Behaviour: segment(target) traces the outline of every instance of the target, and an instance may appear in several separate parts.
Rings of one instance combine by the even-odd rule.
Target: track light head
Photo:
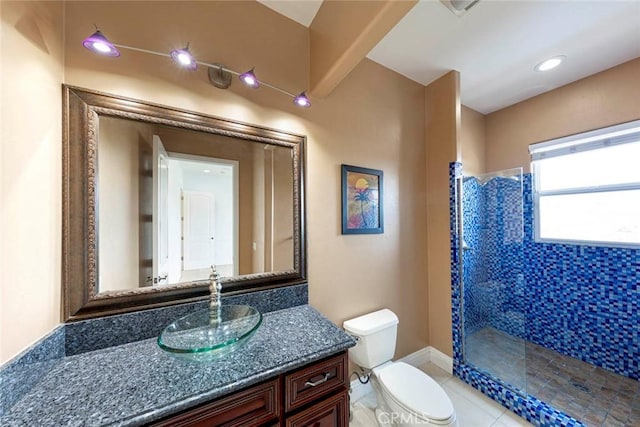
[[[88,49],[98,54],[106,56],[116,57],[120,56],[120,52],[117,49],[103,34],[100,30],[96,29],[95,33],[83,40],[83,46]]]
[[[294,99],[294,101],[293,101],[295,105],[303,108],[307,108],[311,106],[311,102],[304,91],[297,95]]]
[[[260,85],[259,81],[255,75],[254,72],[254,68],[252,68],[252,69],[246,72],[239,75],[239,78],[243,83],[252,88],[258,88]]]
[[[192,55],[189,50],[189,44],[185,48],[181,49],[177,49],[171,50],[170,55],[173,60],[180,66],[189,70],[196,70],[198,65],[196,61]]]

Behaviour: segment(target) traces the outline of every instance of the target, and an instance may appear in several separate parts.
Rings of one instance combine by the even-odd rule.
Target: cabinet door
[[[344,352],[338,355],[313,364],[303,368],[293,373],[285,375],[285,411],[288,412],[305,406],[311,402],[340,389],[348,387],[347,365],[348,365],[347,353]]]
[[[264,425],[271,421],[276,421],[280,414],[279,392],[280,386],[280,379],[276,379],[266,382],[188,411],[153,424],[154,427],[211,427],[215,426],[234,427],[251,427]]]
[[[290,416],[286,419],[286,427],[348,427],[348,392],[346,389],[341,392],[330,397],[294,415]]]

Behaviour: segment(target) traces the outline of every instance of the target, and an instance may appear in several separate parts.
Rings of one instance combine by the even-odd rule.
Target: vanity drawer
[[[288,412],[294,409],[299,408],[328,393],[342,388],[346,388],[348,377],[347,373],[348,365],[347,353],[344,352],[336,356],[324,360],[290,374],[285,375],[285,411]]]
[[[280,385],[280,377],[273,380],[257,385],[223,398],[153,424],[154,427],[211,427],[215,426],[236,427],[259,426],[278,419],[280,415],[279,391]]]
[[[287,418],[285,426],[288,427],[348,427],[349,423],[348,396],[348,392],[345,388],[343,391],[324,400]]]

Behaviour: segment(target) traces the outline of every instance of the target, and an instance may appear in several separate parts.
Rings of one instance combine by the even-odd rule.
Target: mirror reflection
[[[214,265],[223,277],[292,270],[294,266],[293,152],[291,148],[117,117],[100,116],[97,153],[98,235],[98,289],[100,293],[160,287],[208,279],[209,266]]]

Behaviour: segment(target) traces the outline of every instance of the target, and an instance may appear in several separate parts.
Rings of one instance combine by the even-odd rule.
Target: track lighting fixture
[[[261,85],[260,84],[257,78],[254,73],[254,68],[250,69],[252,70],[246,71],[246,72],[239,75],[239,79],[245,83],[248,87],[253,88],[257,88]]]
[[[169,57],[182,67],[191,70],[196,70],[199,64],[208,68],[209,81],[216,87],[226,89],[231,85],[232,75],[237,76],[243,83],[252,88],[257,88],[264,86],[275,90],[291,97],[295,105],[302,108],[307,108],[311,106],[311,102],[304,91],[297,95],[272,85],[263,81],[259,81],[255,74],[254,67],[242,74],[217,63],[212,64],[196,60],[191,53],[189,49],[189,44],[184,48],[171,50],[169,54],[149,50],[135,47],[117,44],[110,42],[104,34],[96,27],[96,32],[83,41],[83,46],[88,49],[98,54],[114,57],[121,56],[117,48],[126,49],[160,56]]]
[[[197,70],[197,62],[192,55],[189,50],[189,43],[185,48],[181,49],[177,49],[171,50],[170,55],[173,60],[180,66],[189,70]]]
[[[83,46],[88,49],[96,53],[107,56],[116,57],[120,56],[120,53],[114,45],[104,36],[100,30],[96,26],[96,32],[86,38],[83,42]]]
[[[298,106],[303,108],[307,108],[311,106],[311,102],[304,91],[297,95],[294,99],[294,104]]]

